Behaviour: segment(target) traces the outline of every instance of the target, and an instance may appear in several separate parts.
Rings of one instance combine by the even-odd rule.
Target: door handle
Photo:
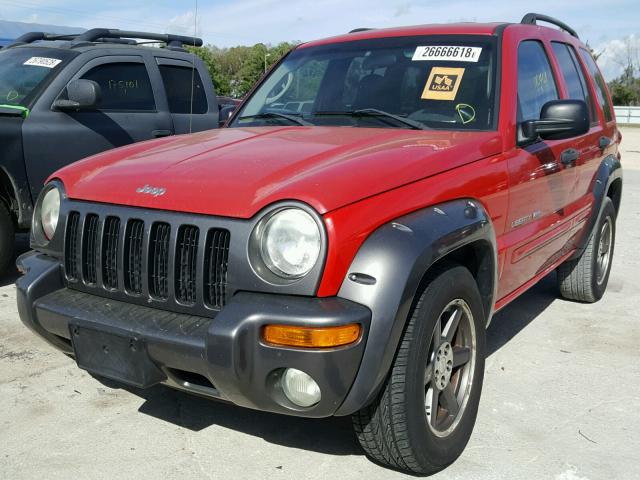
[[[155,138],[167,137],[172,135],[174,133],[170,130],[156,130],[152,131],[152,136]]]
[[[570,149],[564,150],[561,154],[560,159],[562,164],[566,167],[573,167],[577,161],[579,157],[579,151],[575,149],[571,148]]]
[[[603,150],[607,148],[612,142],[613,141],[609,138],[605,136],[600,136],[598,144],[600,149]]]

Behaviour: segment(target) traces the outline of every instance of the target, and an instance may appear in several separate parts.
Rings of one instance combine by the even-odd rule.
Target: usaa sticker
[[[431,71],[421,98],[433,100],[446,100],[450,101],[455,100],[457,93],[461,83],[465,68],[434,67]]]

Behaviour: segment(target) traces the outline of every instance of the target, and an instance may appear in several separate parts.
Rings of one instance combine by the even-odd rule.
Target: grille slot
[[[169,247],[171,227],[165,223],[154,223],[151,229],[149,259],[149,279],[150,293],[155,297],[162,299],[167,299],[169,292]]]
[[[97,284],[97,265],[98,257],[99,235],[99,218],[96,214],[91,214],[86,217],[84,225],[82,253],[83,277],[86,283],[91,284]]]
[[[218,309],[224,306],[226,299],[226,294],[230,237],[229,231],[221,229],[212,229],[208,232],[205,251],[205,301],[208,306],[212,308]]]
[[[104,231],[102,241],[102,273],[104,286],[109,289],[118,289],[118,251],[120,227],[120,219],[116,217],[107,217],[104,227]]]
[[[144,221],[138,220],[130,220],[128,223],[125,238],[125,263],[124,267],[125,283],[126,289],[130,292],[138,295],[142,293],[142,271],[143,249]]]
[[[196,302],[197,288],[197,260],[199,236],[199,230],[197,227],[184,225],[179,230],[176,248],[175,264],[176,290],[176,297],[178,301],[187,304],[193,304]]]
[[[79,280],[78,261],[77,263],[79,242],[79,230],[80,214],[77,212],[71,212],[68,217],[65,244],[65,249],[66,253],[65,258],[65,265],[66,275],[69,280],[75,281]]]

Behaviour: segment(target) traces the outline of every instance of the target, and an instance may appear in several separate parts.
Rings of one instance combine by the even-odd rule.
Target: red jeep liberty
[[[618,132],[606,85],[590,53],[570,27],[548,16],[529,14],[519,23],[432,25],[379,30],[362,29],[343,36],[302,44],[284,57],[255,88],[222,130],[156,140],[103,153],[56,172],[36,203],[31,252],[19,258],[18,303],[23,322],[90,372],[143,388],[159,383],[254,409],[307,417],[352,416],[356,435],[369,457],[391,467],[425,475],[443,469],[461,454],[472,433],[481,394],[485,353],[485,330],[493,314],[555,269],[562,297],[589,303],[602,298],[610,273],[622,183]],[[540,20],[561,28],[539,27]]]

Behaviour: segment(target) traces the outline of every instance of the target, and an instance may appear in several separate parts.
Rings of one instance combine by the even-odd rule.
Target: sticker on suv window
[[[431,71],[424,90],[421,97],[422,99],[439,100],[446,100],[450,101],[455,100],[458,90],[460,86],[465,69],[463,68],[456,68],[434,67]]]
[[[23,63],[25,65],[36,66],[50,68],[54,68],[63,61],[58,59],[53,58],[41,57],[32,57]]]
[[[412,58],[413,61],[449,61],[472,62],[478,62],[482,51],[482,47],[450,46],[418,46]]]

